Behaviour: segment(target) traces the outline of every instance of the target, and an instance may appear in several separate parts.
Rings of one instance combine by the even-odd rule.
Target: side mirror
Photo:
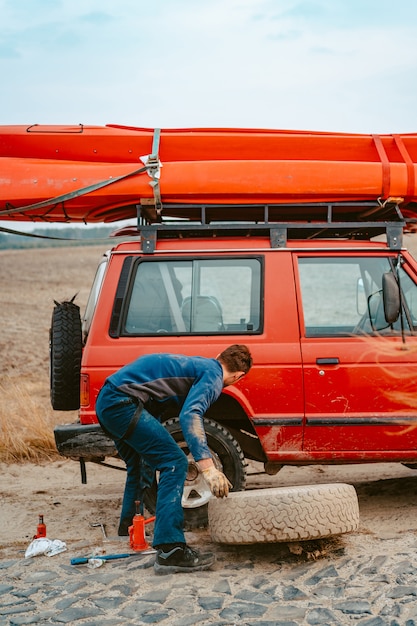
[[[383,302],[385,318],[388,324],[392,324],[397,321],[400,313],[401,301],[399,287],[398,283],[393,272],[383,273],[382,280]]]

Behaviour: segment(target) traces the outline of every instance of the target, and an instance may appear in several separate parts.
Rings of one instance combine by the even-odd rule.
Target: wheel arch
[[[243,408],[238,399],[229,394],[222,393],[218,400],[214,403],[206,413],[206,417],[218,423],[228,429],[233,436],[239,443],[246,458],[265,463],[267,459],[258,436],[246,412]]]

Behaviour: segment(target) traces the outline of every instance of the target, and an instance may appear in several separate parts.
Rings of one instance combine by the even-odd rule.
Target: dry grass
[[[38,462],[55,459],[59,456],[56,450],[53,434],[53,425],[50,412],[37,401],[36,397],[31,394],[29,389],[25,389],[22,385],[7,378],[0,383],[1,404],[0,409],[0,461],[8,463],[13,463],[25,461]]]

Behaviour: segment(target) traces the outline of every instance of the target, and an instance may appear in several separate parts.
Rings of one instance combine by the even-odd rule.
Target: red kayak
[[[154,208],[147,214],[191,218],[195,216],[193,205],[223,205],[220,219],[251,219],[253,205],[269,205],[275,207],[269,214],[277,219],[292,212],[292,219],[302,219],[297,209],[284,209],[284,205],[333,202],[352,203],[350,211],[356,213],[355,202],[371,201],[383,203],[392,198],[399,202],[404,216],[415,217],[414,204],[417,200],[417,134],[395,135],[376,135],[252,129],[152,129],[117,126],[0,126],[0,219],[58,222],[109,222],[137,216],[137,205]]]

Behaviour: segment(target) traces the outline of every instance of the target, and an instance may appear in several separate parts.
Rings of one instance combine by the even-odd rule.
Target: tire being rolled
[[[72,302],[57,303],[53,311],[50,332],[50,396],[53,409],[64,411],[77,410],[80,406],[80,378],[82,347],[82,334],[80,312],[79,307]]]
[[[258,489],[250,491],[231,493],[224,500],[213,498],[209,501],[208,516],[210,534],[214,541],[225,544],[245,544],[301,541],[333,536],[357,530],[359,523],[359,509],[356,491],[352,485],[339,483],[275,488]]]

